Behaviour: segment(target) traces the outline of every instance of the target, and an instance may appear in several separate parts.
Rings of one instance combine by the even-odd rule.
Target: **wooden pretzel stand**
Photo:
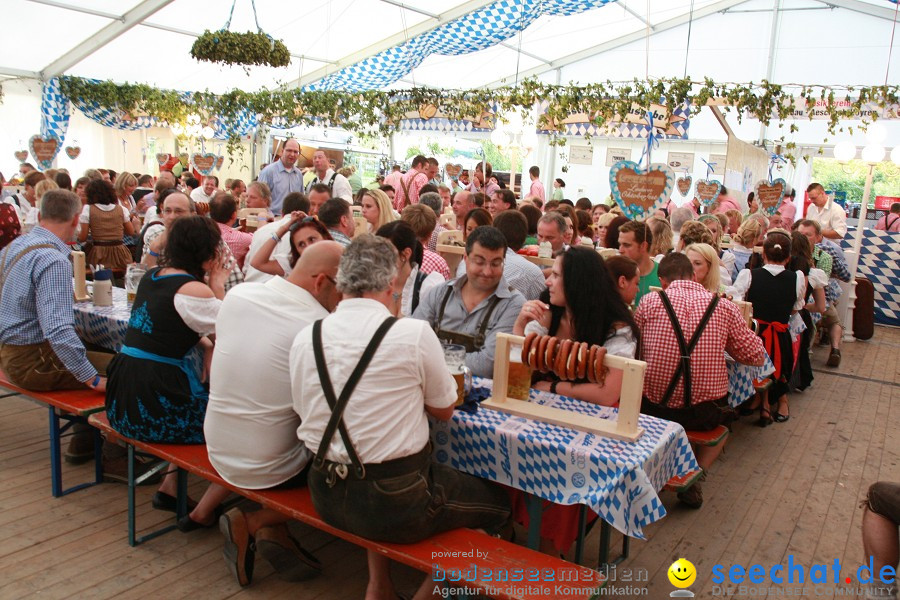
[[[522,347],[525,341],[524,337],[498,333],[496,339],[496,346],[492,394],[490,398],[481,403],[482,407],[603,436],[632,443],[640,438],[644,430],[638,426],[646,362],[609,355],[604,356],[602,363],[605,368],[621,369],[624,373],[617,419],[611,420],[592,417],[562,409],[536,404],[507,397],[510,347]]]

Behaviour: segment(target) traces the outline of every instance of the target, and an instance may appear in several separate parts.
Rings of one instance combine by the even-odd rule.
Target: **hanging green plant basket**
[[[287,66],[290,62],[290,53],[283,42],[275,39],[262,32],[250,32],[240,33],[223,30],[212,32],[207,30],[195,40],[191,50],[191,55],[198,60],[229,65],[266,65],[276,67]]]

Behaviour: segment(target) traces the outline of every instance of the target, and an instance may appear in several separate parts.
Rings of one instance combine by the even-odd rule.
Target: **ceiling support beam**
[[[625,0],[619,0],[617,4],[622,7],[625,11],[643,23],[645,27],[649,27],[652,32],[656,31],[655,27],[649,20],[632,9],[625,3]]]
[[[112,22],[104,27],[45,67],[41,72],[41,78],[45,81],[63,73],[83,60],[97,50],[108,44],[147,18],[173,2],[175,0],[144,0],[124,14],[120,20]]]
[[[5,76],[17,78],[34,79],[40,79],[40,73],[36,72],[2,66],[0,66],[0,76]]]
[[[553,60],[549,64],[532,68],[519,73],[519,80],[535,76],[573,64],[592,57],[598,54],[624,46],[633,42],[643,40],[646,35],[646,30],[642,29],[575,53]],[[693,19],[697,20],[715,14],[720,13],[749,1],[750,0],[721,0],[715,3],[694,11]],[[659,33],[688,23],[691,19],[689,11],[677,16],[655,24],[655,31]],[[510,84],[507,80],[503,79],[489,84],[485,87],[497,87]]]
[[[840,8],[867,15],[893,22],[896,9],[887,8],[855,0],[817,0],[826,6]]]
[[[365,48],[339,59],[330,66],[320,68],[300,78],[286,83],[285,88],[302,87],[384,51],[437,28],[444,24],[465,16],[497,1],[495,0],[470,0],[458,6],[399,32]]]

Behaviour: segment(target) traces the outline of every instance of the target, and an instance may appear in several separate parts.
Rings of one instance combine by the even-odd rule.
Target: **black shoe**
[[[841,362],[841,353],[839,349],[833,348],[832,349],[826,364],[829,367],[839,367]]]
[[[677,499],[690,508],[695,509],[701,508],[703,501],[702,491],[699,481],[685,491],[677,494]]]
[[[769,410],[764,408],[760,410],[760,415],[758,420],[757,425],[764,428],[771,424],[773,420],[773,418]]]
[[[220,506],[215,509],[213,517],[210,522],[206,524],[195,521],[190,517],[190,514],[186,515],[177,521],[177,528],[183,533],[187,533],[198,529],[211,528],[215,527],[219,524],[219,520],[223,512],[222,507]]]
[[[152,505],[154,509],[172,512],[177,512],[177,498],[166,493],[157,491],[152,498]],[[191,511],[195,508],[197,503],[188,497],[187,510]]]

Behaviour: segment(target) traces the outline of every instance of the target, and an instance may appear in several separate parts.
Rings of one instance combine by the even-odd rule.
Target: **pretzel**
[[[560,342],[560,347],[556,358],[554,372],[563,380],[568,379],[567,374],[567,362],[572,349],[573,344],[572,340],[567,339]]]
[[[580,343],[574,342],[567,361],[567,369],[566,373],[569,380],[576,380],[578,358],[580,346]]]
[[[534,368],[540,371],[546,370],[546,363],[545,359],[547,346],[552,336],[544,335],[538,339],[536,344],[537,346]]]
[[[598,384],[603,385],[605,384],[605,380],[608,370],[603,365],[606,353],[606,348],[602,347],[598,347],[598,350],[594,362],[595,376]]]
[[[596,345],[592,345],[589,350],[587,360],[587,369],[586,374],[588,381],[592,383],[596,383],[596,374],[594,364],[598,348]]]
[[[583,341],[579,346],[578,353],[578,357],[576,365],[576,379],[583,380],[586,376],[587,364],[589,352],[589,345]]]
[[[533,343],[538,336],[538,334],[534,332],[528,334],[525,338],[523,343],[522,350],[521,359],[523,364],[529,364],[530,358],[530,353],[531,347]]]
[[[549,341],[547,345],[544,363],[545,367],[545,370],[552,370],[556,360],[558,351],[560,347],[560,340],[556,337],[550,337]]]

